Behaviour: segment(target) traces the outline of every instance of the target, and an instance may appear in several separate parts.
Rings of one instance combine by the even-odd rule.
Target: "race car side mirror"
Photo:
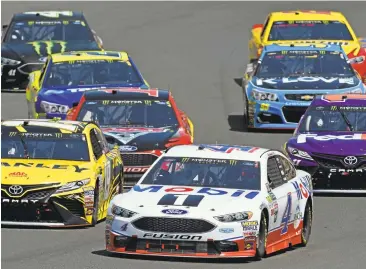
[[[242,87],[243,83],[243,78],[234,78],[235,83],[239,86]]]

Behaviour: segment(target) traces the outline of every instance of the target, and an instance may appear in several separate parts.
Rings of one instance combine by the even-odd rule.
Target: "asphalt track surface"
[[[274,148],[280,148],[291,134],[244,133],[240,131],[240,115],[243,110],[240,88],[233,82],[233,78],[243,73],[247,60],[247,43],[251,24],[263,22],[268,12],[285,9],[332,9],[342,11],[349,19],[359,35],[366,35],[365,21],[366,3],[358,2],[297,3],[247,2],[147,2],[143,3],[123,2],[88,3],[28,2],[4,2],[2,6],[2,24],[8,22],[13,13],[23,11],[66,9],[84,11],[90,23],[103,39],[106,49],[128,50],[148,81],[154,87],[171,88],[179,106],[191,116],[196,128],[196,142],[243,144]],[[196,269],[217,268],[232,269],[236,268],[307,269],[360,269],[365,268],[366,260],[366,199],[347,197],[315,197],[315,212],[312,236],[307,248],[293,250],[269,257],[261,261],[242,264],[242,260],[220,262],[201,260],[152,259],[129,257],[108,257],[104,251],[104,222],[93,228],[74,230],[2,229],[2,265],[4,269],[49,269],[53,268],[78,269],[106,268],[153,269]],[[1,110],[3,119],[26,117],[25,97],[21,94],[2,94]],[[230,114],[231,126],[227,121]]]

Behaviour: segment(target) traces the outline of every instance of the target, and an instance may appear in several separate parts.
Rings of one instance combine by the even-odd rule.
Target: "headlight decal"
[[[279,101],[278,96],[278,95],[274,93],[270,93],[256,90],[253,89],[251,92],[251,95],[255,100],[260,101],[271,101],[276,102],[274,101]]]
[[[219,221],[222,222],[232,222],[248,220],[253,216],[253,213],[249,211],[243,211],[245,212],[240,212],[229,214],[227,214],[219,216],[215,216],[214,218]]]
[[[68,112],[69,108],[67,105],[63,105],[49,102],[43,101],[42,100],[40,105],[41,107],[44,111],[45,112],[49,114],[52,113],[66,114]]]
[[[299,158],[310,160],[314,160],[313,159],[306,151],[302,151],[292,147],[287,147],[288,152],[294,156],[295,156]]]
[[[90,183],[90,179],[84,179],[82,180],[81,180],[69,182],[61,186],[56,192],[57,193],[66,192],[78,189]]]
[[[117,216],[125,218],[130,218],[137,214],[137,213],[121,207],[114,205],[113,204],[111,211],[114,216]]]

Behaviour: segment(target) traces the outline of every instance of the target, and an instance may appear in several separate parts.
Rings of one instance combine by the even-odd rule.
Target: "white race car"
[[[159,158],[129,192],[117,195],[113,199],[108,209],[105,235],[107,251],[116,253],[209,258],[234,257],[255,257],[259,260],[265,255],[296,245],[306,246],[310,236],[313,214],[313,202],[311,176],[304,171],[296,170],[289,160],[279,151],[254,147],[223,145],[187,145],[174,147]]]

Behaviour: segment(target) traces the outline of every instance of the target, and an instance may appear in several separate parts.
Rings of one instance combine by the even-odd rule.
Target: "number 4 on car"
[[[123,181],[123,166],[118,149],[109,149],[106,140],[98,126],[92,123],[85,123],[73,121],[47,120],[10,120],[1,122],[2,135],[1,139],[2,165],[1,189],[2,193],[1,202],[2,213],[1,218],[2,225],[62,227],[71,226],[93,226],[99,221],[106,217],[107,207],[113,196],[121,192]]]

